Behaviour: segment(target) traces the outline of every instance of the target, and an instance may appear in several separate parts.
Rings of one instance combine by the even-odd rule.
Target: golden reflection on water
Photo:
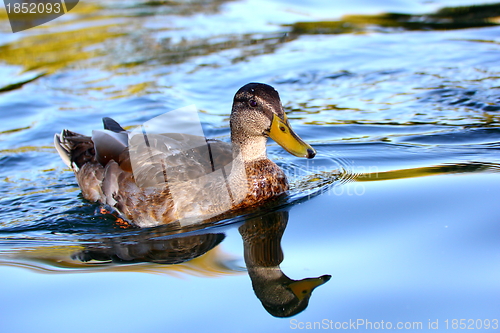
[[[35,70],[47,73],[53,73],[78,61],[94,58],[99,55],[99,50],[92,50],[90,46],[100,44],[110,38],[122,35],[122,33],[115,31],[116,25],[104,25],[106,26],[89,27],[68,31],[48,33],[42,35],[28,36],[19,41],[14,44],[9,44],[0,46],[0,60],[13,65],[21,65],[27,71]]]
[[[55,20],[49,25],[44,25],[31,30],[20,39],[0,46],[0,60],[9,64],[22,66],[26,72],[34,70],[44,73],[52,73],[80,61],[98,57],[102,52],[94,46],[100,45],[108,39],[123,35],[119,28],[120,23],[116,20],[112,23],[97,25],[91,23],[98,19],[104,21],[114,17],[94,14],[103,8],[94,4],[88,3],[80,3],[70,14],[79,17],[67,23],[63,20]],[[0,19],[7,20],[6,13],[3,9],[0,13]],[[57,32],[53,31],[54,24],[57,28]]]
[[[486,163],[467,163],[443,165],[395,170],[381,172],[367,173],[361,174],[354,177],[354,180],[358,182],[379,181],[421,177],[442,175],[447,174],[467,173],[488,171],[493,172],[500,172],[500,165],[493,163]]]
[[[365,32],[373,27],[412,30],[424,30],[457,29],[492,26],[499,24],[500,18],[500,4],[486,4],[486,5],[455,7],[446,7],[434,13],[419,15],[414,15],[395,13],[387,13],[375,15],[346,15],[337,21],[298,22],[291,25],[293,33],[300,34],[330,34],[353,33],[360,33]]]
[[[0,265],[24,268],[31,270],[38,273],[57,274],[103,272],[135,272],[165,275],[182,278],[188,275],[204,277],[212,277],[243,274],[243,270],[238,270],[227,267],[223,263],[234,259],[232,256],[217,248],[187,262],[173,265],[164,265],[153,263],[144,262],[131,264],[113,264],[111,260],[107,261],[97,261],[83,262],[74,257],[75,254],[85,250],[87,248],[82,245],[59,245],[57,246],[39,247],[19,249],[13,249],[14,253],[7,256],[0,260]]]
[[[54,148],[50,146],[24,146],[20,147],[11,149],[6,149],[0,150],[0,153],[10,154],[14,154],[32,152],[46,152],[53,153]],[[15,132],[24,130],[26,128],[21,128],[19,129],[7,131],[10,132]],[[3,133],[1,132],[0,132],[1,135]],[[29,128],[31,127],[26,127]]]
[[[242,53],[235,57],[232,62],[244,61],[259,54],[272,53],[282,43],[289,40],[281,34],[270,36],[255,36],[251,34],[237,35],[229,35],[225,37],[184,39],[174,43],[168,38],[157,40],[150,36],[155,31],[175,29],[175,23],[170,22],[173,16],[166,16],[165,21],[170,23],[152,30],[144,27],[145,21],[144,17],[152,17],[165,14],[192,15],[198,13],[215,13],[226,0],[204,2],[206,1],[144,3],[101,6],[94,3],[81,2],[70,12],[75,18],[68,21],[57,19],[47,24],[31,29],[19,39],[0,46],[0,62],[22,66],[25,71],[35,71],[42,75],[55,73],[68,66],[88,67],[97,62],[102,66],[116,70],[120,67],[130,68],[130,72],[140,64],[149,61],[171,64],[184,62],[189,57],[206,55],[230,49],[241,49]],[[139,85],[131,88],[118,97],[143,91],[144,87]],[[6,13],[3,9],[0,13],[0,20],[4,20],[4,24],[8,26]],[[8,90],[19,88],[22,84],[17,83],[8,87]],[[211,66],[219,66],[216,64],[201,64],[200,67]],[[119,39],[123,36],[127,36],[127,40]],[[103,58],[106,54],[112,56]]]

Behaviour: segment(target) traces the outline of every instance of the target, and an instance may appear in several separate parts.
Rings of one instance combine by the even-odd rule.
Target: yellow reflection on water
[[[5,266],[25,268],[37,273],[56,274],[79,273],[106,272],[135,272],[166,275],[172,276],[178,278],[182,278],[187,275],[203,277],[214,277],[244,274],[245,270],[239,270],[228,267],[224,263],[236,259],[218,247],[198,257],[183,263],[170,265],[166,264],[149,263],[145,262],[132,264],[116,264],[105,261],[102,262],[98,261],[82,262],[72,258],[72,255],[86,248],[82,245],[63,245],[55,246],[39,247],[20,249],[9,256],[13,260],[8,260],[5,255],[0,261],[0,265]]]
[[[24,146],[20,147],[11,149],[6,149],[0,150],[0,153],[16,153],[37,152],[53,152],[54,147],[48,146]],[[13,132],[22,130],[25,128],[21,128],[23,129],[13,130],[15,131]],[[10,131],[5,131],[7,132],[0,132],[0,134],[5,133]]]
[[[356,175],[353,180],[360,182],[375,181],[390,180],[421,177],[448,174],[455,174],[469,172],[480,172],[486,170],[496,172],[500,172],[500,166],[492,163],[462,163],[460,164],[454,164],[433,166],[394,170],[381,172],[367,173]]]
[[[8,44],[0,47],[0,60],[8,63],[12,65],[20,65],[24,67],[26,71],[37,70],[52,73],[77,61],[83,60],[96,57],[100,51],[89,49],[90,46],[101,43],[110,38],[123,35],[115,31],[116,26],[112,25],[106,25],[107,26],[89,27],[83,28],[76,30],[43,34],[45,35],[28,36],[13,44]]]
[[[364,33],[373,26],[385,28],[396,28],[408,30],[451,29],[461,29],[466,28],[491,26],[499,24],[500,10],[500,4],[487,4],[483,5],[454,7],[445,7],[434,13],[419,15],[415,15],[395,13],[386,13],[375,15],[344,15],[339,21],[297,22],[291,25],[293,33],[302,34],[331,34],[354,33]]]
[[[35,70],[47,73],[53,73],[62,68],[79,61],[97,57],[101,51],[97,48],[93,48],[92,46],[101,44],[108,39],[123,35],[117,28],[118,22],[111,24],[95,25],[92,21],[110,18],[102,15],[94,15],[101,7],[91,4],[81,4],[70,13],[78,18],[67,23],[63,20],[54,20],[51,24],[33,28],[19,40],[0,46],[0,62],[5,62],[12,65],[22,65],[26,71]],[[0,13],[0,19],[6,20],[7,16],[4,9]],[[53,32],[54,26],[63,31]],[[73,28],[75,24],[84,27]]]

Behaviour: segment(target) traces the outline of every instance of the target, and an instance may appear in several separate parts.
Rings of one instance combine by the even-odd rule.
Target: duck
[[[108,117],[103,118],[104,129],[94,130],[90,137],[65,129],[54,137],[54,145],[62,160],[74,173],[84,199],[101,204],[117,214],[124,221],[133,227],[151,227],[173,223],[185,226],[215,219],[225,214],[260,205],[269,200],[285,195],[290,186],[283,170],[267,157],[266,146],[269,137],[294,156],[310,159],[316,155],[315,149],[299,137],[293,130],[282,105],[278,92],[270,85],[253,82],[242,86],[234,96],[230,118],[230,143],[207,138],[189,129],[182,131],[183,126],[164,126],[176,121],[169,111],[162,117],[164,123],[157,126],[138,126],[131,131],[125,130],[118,122]],[[160,130],[169,127],[165,133]]]

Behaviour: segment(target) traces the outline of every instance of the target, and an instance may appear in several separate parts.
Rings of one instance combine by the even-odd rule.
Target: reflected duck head
[[[272,292],[267,287],[267,292],[262,293],[258,296],[265,309],[272,315],[276,317],[291,317],[301,312],[307,308],[312,292],[314,289],[330,280],[331,275],[324,275],[314,278],[307,278],[300,280],[292,280],[284,275],[284,281],[281,281],[274,285]]]
[[[266,213],[265,215],[247,220],[239,229],[244,242],[245,261],[255,294],[265,309],[274,317],[288,317],[298,314],[307,308],[313,290],[330,280],[331,275],[324,275],[317,277],[294,280],[285,275],[279,266],[283,260],[284,256],[281,246],[281,239],[288,221],[288,211],[277,211]]]

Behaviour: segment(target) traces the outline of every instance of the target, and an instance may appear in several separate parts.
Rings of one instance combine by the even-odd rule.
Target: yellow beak
[[[301,300],[305,297],[309,297],[314,289],[330,280],[331,276],[329,275],[324,275],[317,278],[308,278],[301,280],[292,282],[288,286],[299,300]]]
[[[273,115],[272,123],[270,130],[270,137],[287,151],[292,154],[298,157],[305,157],[311,159],[316,155],[316,151],[308,144],[303,141],[292,129],[285,114],[284,120],[280,119],[277,115]]]

